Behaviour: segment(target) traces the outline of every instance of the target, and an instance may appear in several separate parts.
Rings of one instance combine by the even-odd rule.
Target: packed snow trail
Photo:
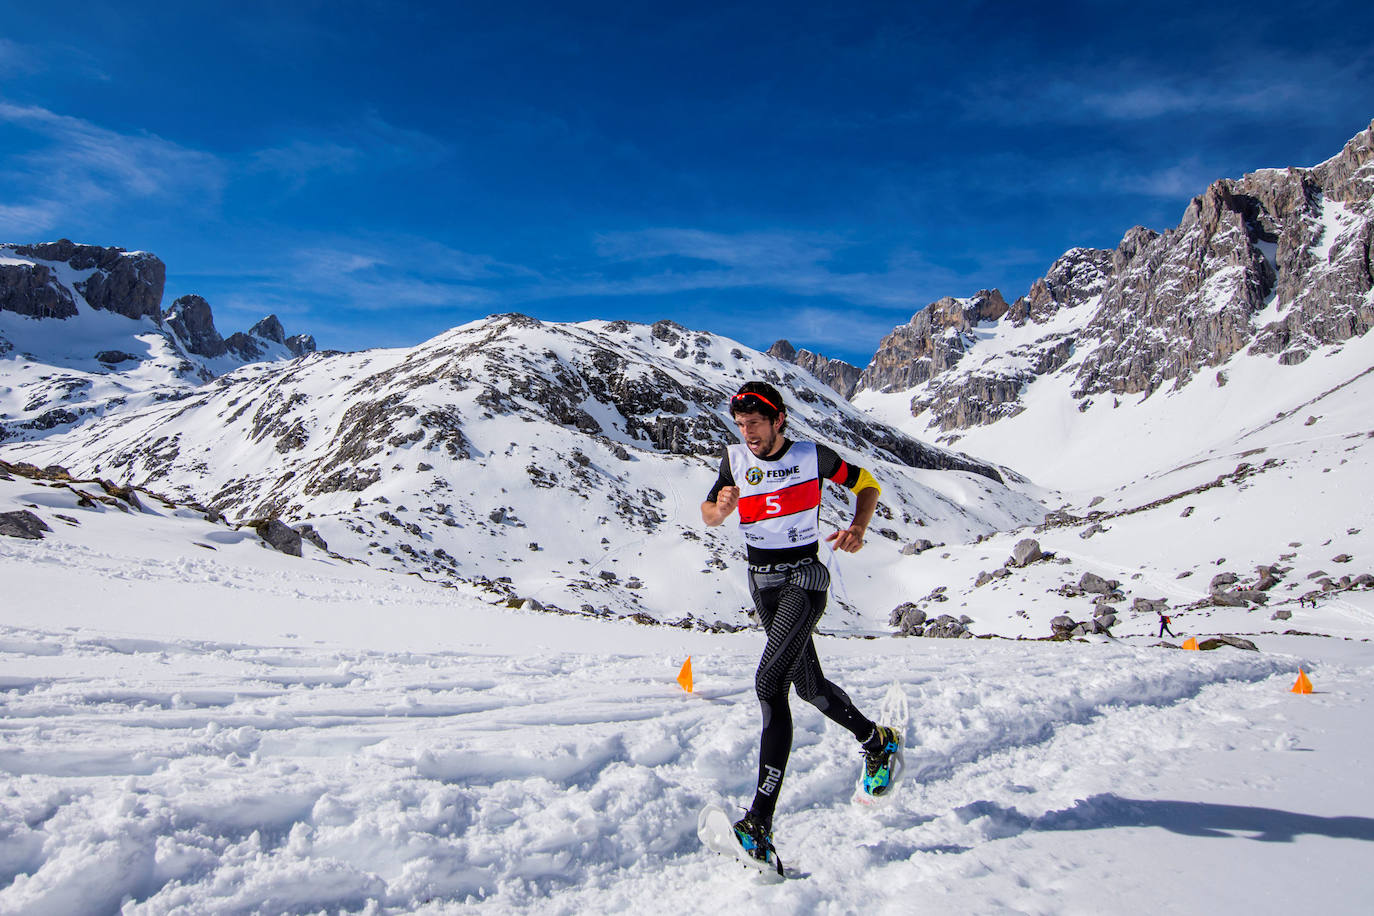
[[[0,913],[314,911],[707,912],[725,893],[775,912],[849,912],[863,899],[867,910],[909,912],[910,900],[949,895],[954,911],[1062,912],[1069,860],[1046,851],[1074,831],[1172,831],[1199,817],[1205,829],[1242,829],[1260,808],[1241,807],[1234,826],[1207,823],[1217,811],[1159,794],[1152,777],[1177,773],[1181,761],[1250,747],[1284,758],[1297,740],[1290,730],[1253,721],[1294,701],[1285,691],[1305,657],[1226,650],[1200,654],[1122,645],[822,639],[827,672],[875,710],[894,680],[911,700],[907,782],[891,805],[872,811],[849,803],[860,757],[851,740],[799,703],[796,740],[777,826],[779,850],[808,880],[770,889],[728,871],[696,841],[696,813],[716,797],[748,799],[759,725],[751,678],[758,636],[713,636],[713,651],[696,653],[697,693],[684,694],[672,680],[681,659],[663,654],[401,652],[258,646],[7,627],[0,631],[0,768],[10,774],[0,798]],[[1369,853],[1374,811],[1366,797],[1343,842]],[[1356,673],[1331,663],[1315,667],[1328,690]],[[1315,815],[1305,830],[1339,842],[1341,832]]]

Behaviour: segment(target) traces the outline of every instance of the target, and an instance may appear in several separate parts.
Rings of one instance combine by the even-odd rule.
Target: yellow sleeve
[[[851,491],[857,493],[863,490],[870,488],[878,490],[879,496],[881,493],[881,488],[875,478],[871,475],[867,469],[860,468],[858,478],[852,487],[850,487]]]

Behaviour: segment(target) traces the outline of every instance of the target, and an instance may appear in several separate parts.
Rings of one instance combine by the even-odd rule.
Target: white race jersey
[[[731,473],[740,493],[738,508],[741,528],[748,546],[767,550],[792,548],[818,542],[821,489],[817,451],[814,442],[793,442],[778,461],[769,461],[758,458],[743,444],[729,445],[728,452]]]

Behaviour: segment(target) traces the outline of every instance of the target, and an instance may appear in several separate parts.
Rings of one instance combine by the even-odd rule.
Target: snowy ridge
[[[109,477],[216,509],[237,521],[274,516],[315,525],[333,550],[380,567],[458,582],[478,582],[505,599],[570,611],[742,625],[750,603],[741,575],[741,552],[734,529],[703,529],[697,508],[714,479],[723,445],[736,438],[724,409],[730,395],[745,378],[771,378],[788,394],[793,434],[830,443],[843,455],[872,469],[885,488],[866,551],[838,562],[833,626],[881,628],[901,591],[902,548],[918,538],[953,544],[1040,519],[1045,509],[1032,492],[992,466],[909,439],[859,412],[807,373],[724,338],[663,323],[652,326],[617,323],[545,324],[520,316],[496,316],[445,333],[413,349],[313,355],[288,363],[249,365],[179,398],[85,425],[70,433],[5,448],[7,460],[62,466],[80,475]],[[848,523],[846,496],[826,501],[823,525]]]

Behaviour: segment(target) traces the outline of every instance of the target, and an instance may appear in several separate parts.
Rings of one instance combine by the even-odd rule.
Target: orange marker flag
[[[693,692],[693,677],[691,661],[691,657],[689,655],[681,668],[676,680],[685,691],[689,693]]]
[[[1312,683],[1300,667],[1299,675],[1290,692],[1301,694],[1311,694],[1313,691]]]
[[[1200,651],[1197,641],[1195,637],[1191,637],[1182,644],[1182,649],[1189,650]]]

